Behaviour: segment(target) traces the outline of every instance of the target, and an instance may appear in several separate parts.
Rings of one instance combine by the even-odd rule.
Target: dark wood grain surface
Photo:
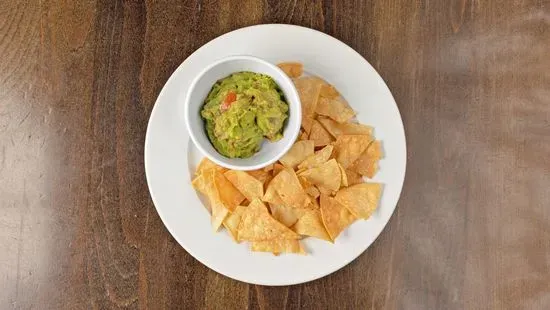
[[[505,0],[249,1],[24,1],[0,0],[0,309],[105,309],[109,308],[190,309],[550,309],[550,4],[543,0]],[[234,29],[260,23],[292,23],[321,30],[345,42],[365,57],[385,79],[397,102],[404,121],[408,145],[408,168],[402,196],[392,219],[375,243],[353,263],[331,275],[310,283],[288,287],[261,287],[233,281],[206,268],[183,250],[165,229],[150,200],[143,169],[143,145],[148,117],[161,88],[175,68],[197,48],[217,36]]]

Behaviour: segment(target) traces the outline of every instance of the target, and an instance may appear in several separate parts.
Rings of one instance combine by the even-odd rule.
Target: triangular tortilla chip
[[[319,99],[316,111],[317,114],[327,116],[339,123],[344,123],[349,121],[355,116],[355,112],[349,106],[342,98],[331,99],[323,97]]]
[[[344,188],[337,192],[335,198],[338,202],[344,206],[354,215],[359,218],[368,219],[377,208],[380,198],[382,189],[382,185],[378,183],[363,183]]]
[[[363,183],[364,180],[360,174],[354,171],[349,169],[345,169],[345,171],[347,178],[348,182],[348,186],[352,186],[353,185]]]
[[[229,213],[225,219],[224,218],[223,224],[230,233],[234,241],[239,242],[238,239],[238,229],[241,219],[242,215],[245,211],[247,207],[243,206],[239,206],[234,210],[236,211]]]
[[[341,177],[341,186],[343,187],[347,187],[348,185],[348,180],[346,172],[344,168],[338,163],[339,169],[340,167]]]
[[[299,209],[291,207],[287,207],[283,205],[270,204],[270,208],[272,216],[278,221],[286,226],[290,228],[291,226],[295,224],[306,209]]]
[[[245,196],[236,188],[233,185],[224,175],[221,171],[213,169],[214,175],[215,184],[219,192],[220,199],[228,209],[230,211],[234,211],[237,206],[245,199]]]
[[[216,164],[210,160],[208,158],[204,157],[199,164],[195,172],[195,175],[199,175],[204,173],[203,172],[209,169],[214,168],[222,172],[224,172],[229,169],[227,169]]]
[[[326,98],[333,99],[339,97],[340,95],[336,88],[333,86],[327,83],[326,83],[322,85],[320,93],[320,97],[324,97]]]
[[[353,163],[354,163],[365,150],[372,140],[373,140],[371,136],[365,135],[340,135],[334,144],[334,148],[333,155],[336,159],[344,168],[348,168]]]
[[[224,176],[250,201],[257,199],[261,199],[263,196],[263,183],[246,172],[242,171],[230,170],[226,172],[225,171]]]
[[[303,208],[307,207],[310,202],[309,198],[302,187],[294,171],[287,168],[283,170],[271,181],[270,186],[274,187],[277,193],[286,206],[298,208]]]
[[[330,144],[334,139],[330,133],[316,120],[314,120],[312,126],[311,131],[309,135],[309,139],[314,141],[314,145],[315,147],[324,146]]]
[[[323,224],[321,217],[321,212],[318,210],[307,210],[297,221],[291,229],[297,233],[303,235],[310,236],[329,241],[332,241],[327,232]]]
[[[336,138],[341,135],[372,135],[372,131],[373,131],[372,127],[366,125],[355,123],[339,123],[329,118],[320,116],[317,119],[330,134]]]
[[[299,240],[291,239],[274,239],[276,240],[257,241],[251,242],[251,250],[257,252],[270,252],[276,255],[282,253],[294,253],[303,255],[307,255]]]
[[[308,157],[301,163],[298,166],[299,169],[306,169],[316,167],[328,161],[333,151],[334,147],[333,145],[327,145],[327,146],[311,155]]]
[[[336,191],[340,188],[342,178],[339,165],[335,159],[332,159],[321,165],[307,170],[299,174],[300,177],[304,177],[311,183],[329,190]]]
[[[283,205],[284,203],[281,199],[279,195],[277,193],[275,187],[271,185],[271,182],[267,187],[264,196],[262,197],[262,201],[277,205]]]
[[[211,213],[211,223],[213,231],[217,231],[221,225],[223,221],[229,212],[229,208],[225,205],[220,196],[220,193],[215,181],[216,177],[219,173],[216,169],[209,169],[204,171],[204,175],[207,179],[207,184],[213,184],[206,189],[206,194],[209,198]]]
[[[362,175],[373,178],[376,173],[378,169],[378,161],[382,156],[381,141],[377,140],[372,142],[362,154],[352,165],[349,169],[356,171]]]
[[[271,216],[263,203],[259,199],[254,199],[243,213],[241,219],[238,230],[238,240],[243,241],[243,240],[250,241],[258,241],[278,239],[299,239],[299,236],[291,230],[276,220]]]
[[[275,165],[274,163],[273,172],[273,176],[276,177],[274,176],[278,175],[278,173],[284,169],[284,166],[282,164],[276,163]]]
[[[267,182],[270,178],[271,172],[273,168],[271,165],[271,170],[260,169],[256,170],[246,171],[246,173],[247,173],[261,182],[262,184],[266,184],[266,180]]]
[[[313,121],[315,115],[315,111],[318,103],[319,96],[323,82],[323,81],[315,77],[303,77],[294,80],[295,85],[299,95],[302,107],[302,126],[305,132],[309,134]]]
[[[300,77],[303,73],[303,64],[296,62],[283,62],[285,63],[280,63],[276,65],[287,75],[291,78],[295,78]]]
[[[302,141],[297,141],[290,149],[279,161],[286,167],[290,168],[295,169],[298,164],[299,164],[310,155],[314,154],[314,141],[310,140],[306,140]]]
[[[331,239],[334,241],[342,231],[357,219],[349,210],[340,204],[333,198],[325,195],[321,195],[320,202],[321,217],[324,225]]]

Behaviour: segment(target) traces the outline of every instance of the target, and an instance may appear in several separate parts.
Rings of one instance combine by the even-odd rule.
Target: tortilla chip
[[[361,174],[370,178],[373,178],[376,173],[378,169],[378,161],[382,156],[381,141],[377,140],[372,142],[357,160],[353,164],[350,168]]]
[[[314,186],[310,186],[306,188],[305,187],[305,192],[314,199],[318,198],[320,195],[320,193],[318,189]]]
[[[294,144],[290,149],[279,161],[285,166],[293,169],[310,155],[314,154],[314,141],[310,140],[305,140],[303,141],[299,141]]]
[[[224,218],[223,224],[229,232],[232,237],[234,241],[239,242],[238,239],[238,227],[240,223],[242,215],[245,211],[247,207],[243,206],[239,206],[234,210],[236,211],[229,213],[225,219]]]
[[[272,164],[265,166],[263,169],[264,171],[269,172],[273,170],[274,166],[274,164]]]
[[[297,233],[301,235],[310,236],[329,241],[333,242],[332,241],[325,228],[321,218],[321,214],[320,210],[307,210],[298,220],[291,229]]]
[[[338,163],[339,169],[340,167],[341,177],[341,186],[343,187],[347,187],[348,185],[348,180],[346,172],[344,168]]]
[[[310,140],[309,139],[308,134],[306,132],[302,131],[301,131],[298,137],[298,141]]]
[[[262,197],[262,201],[277,205],[283,205],[284,203],[276,191],[275,187],[271,185],[271,182],[267,187],[264,196]]]
[[[195,175],[199,175],[204,173],[203,172],[209,169],[214,168],[217,170],[221,171],[222,173],[229,170],[216,164],[210,160],[208,158],[204,157],[199,164],[195,172]]]
[[[339,97],[340,95],[336,88],[333,86],[327,83],[326,83],[322,85],[320,93],[320,97],[324,97],[326,98],[333,99]]]
[[[291,228],[290,227],[295,224],[303,213],[303,211],[307,209],[298,209],[292,207],[288,207],[281,205],[270,204],[270,208],[272,216],[278,221],[287,227]]]
[[[256,170],[246,171],[246,173],[258,180],[263,184],[267,184],[265,183],[269,180],[271,173],[269,170],[260,169]]]
[[[329,144],[334,140],[332,136],[317,120],[313,120],[311,131],[309,135],[309,139],[314,141],[314,145],[315,147],[324,146]]]
[[[378,183],[363,183],[355,185],[339,190],[334,198],[358,218],[368,219],[377,208],[380,198],[382,189],[382,185]]]
[[[350,167],[360,156],[365,150],[373,139],[371,136],[365,135],[340,135],[334,144],[334,158],[345,168]]]
[[[316,167],[324,163],[329,160],[330,157],[335,146],[331,145],[327,145],[327,146],[311,155],[298,165],[299,170],[300,169],[306,169]]]
[[[330,134],[336,138],[341,135],[372,135],[372,127],[366,125],[355,123],[339,123],[329,118],[319,116],[317,119]]]
[[[354,171],[349,169],[345,169],[345,171],[348,181],[348,186],[351,186],[357,184],[363,183],[364,181],[361,175],[358,173]]]
[[[318,100],[318,104],[316,108],[316,114],[327,116],[339,123],[343,123],[347,122],[353,118],[356,114],[342,98],[329,99],[323,97]]]
[[[275,176],[281,171],[284,169],[284,166],[278,163],[277,163],[275,164],[274,165],[273,172],[273,176]]]
[[[214,177],[215,185],[218,189],[220,198],[222,202],[226,207],[230,211],[234,211],[237,206],[245,199],[245,196],[236,188],[233,185],[224,175],[221,171],[213,169],[214,173]]]
[[[296,62],[283,62],[285,63],[280,63],[276,65],[287,75],[291,78],[295,78],[300,77],[303,73],[303,64]]]
[[[215,169],[209,169],[204,171],[205,174],[203,175],[206,179],[206,183],[211,185],[206,188],[206,194],[209,198],[211,214],[211,223],[213,231],[216,232],[229,212],[229,208],[224,203],[221,198],[219,188],[216,184],[216,176],[221,174]]]
[[[207,179],[204,174],[199,174],[198,176],[193,179],[192,184],[193,188],[201,193],[206,195],[207,193],[207,188],[213,184],[207,184]]]
[[[331,239],[334,241],[343,230],[351,224],[357,219],[349,210],[340,204],[333,198],[325,195],[321,195],[320,202],[321,207],[320,208],[322,221]]]
[[[294,80],[295,85],[299,95],[302,107],[302,126],[305,132],[309,134],[312,126],[315,113],[318,102],[320,92],[323,81],[318,78],[314,77],[303,77]]]
[[[241,221],[239,225],[237,237],[239,241],[258,241],[278,239],[299,239],[299,235],[298,235],[272,217],[263,203],[259,199],[254,199],[242,214]]]
[[[307,179],[311,183],[329,190],[336,191],[340,188],[342,178],[339,166],[335,159],[332,159],[317,167],[311,168],[299,174],[299,176]]]
[[[309,198],[302,187],[294,171],[291,169],[286,168],[279,173],[270,183],[269,186],[273,186],[276,192],[284,203],[285,206],[293,207],[298,208],[305,208],[310,202]]]
[[[294,253],[303,255],[307,255],[299,240],[291,239],[274,239],[276,240],[257,241],[251,242],[251,250],[257,252],[270,252],[274,254],[285,253]]]
[[[264,196],[263,189],[263,183],[246,172],[242,171],[230,170],[223,174],[249,201],[253,201],[255,199],[260,199]]]

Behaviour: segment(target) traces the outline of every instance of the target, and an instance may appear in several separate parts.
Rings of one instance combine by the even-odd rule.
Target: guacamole
[[[288,105],[285,100],[282,92],[274,80],[266,75],[250,72],[238,72],[216,82],[205,100],[201,115],[205,121],[207,134],[215,149],[221,154],[230,158],[247,158],[258,152],[264,137],[271,141],[278,141],[283,137],[282,132],[284,122],[288,117]]]

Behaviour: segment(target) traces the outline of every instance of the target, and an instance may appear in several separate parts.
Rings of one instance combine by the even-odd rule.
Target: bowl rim
[[[184,115],[185,125],[192,142],[203,155],[215,163],[223,167],[234,170],[250,171],[263,168],[274,163],[287,153],[297,139],[301,128],[302,113],[300,97],[296,88],[290,77],[288,77],[284,71],[277,66],[263,59],[254,56],[246,55],[231,55],[217,60],[202,69],[192,81],[186,93],[184,103]],[[255,164],[251,164],[235,165],[211,156],[210,152],[206,151],[196,137],[191,127],[190,118],[190,103],[191,96],[198,82],[204,75],[215,67],[221,64],[236,60],[245,60],[257,62],[265,66],[269,67],[280,75],[281,79],[285,81],[289,86],[290,95],[285,93],[285,98],[290,110],[293,104],[297,106],[292,113],[296,114],[297,121],[295,126],[290,127],[290,122],[285,130],[284,135],[290,134],[290,138],[287,143],[277,150],[276,155],[265,161]],[[283,87],[277,83],[281,90]]]

